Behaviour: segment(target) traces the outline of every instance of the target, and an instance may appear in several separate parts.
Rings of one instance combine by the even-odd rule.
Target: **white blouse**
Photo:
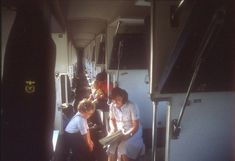
[[[82,136],[83,135],[86,134],[88,132],[88,128],[89,128],[87,123],[87,119],[85,119],[81,113],[77,112],[70,121],[66,127],[65,130],[68,133],[72,133],[70,134],[80,132]]]
[[[110,111],[109,116],[111,119],[115,119],[117,125],[117,129],[119,130],[123,129],[127,131],[133,127],[132,122],[133,120],[137,120],[140,119],[139,109],[138,109],[136,105],[129,101],[122,106],[123,107],[117,108],[113,102],[110,106]]]

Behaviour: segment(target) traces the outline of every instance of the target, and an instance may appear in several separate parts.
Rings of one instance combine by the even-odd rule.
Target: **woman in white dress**
[[[140,118],[139,111],[138,107],[135,104],[128,100],[128,95],[126,91],[118,87],[116,87],[112,90],[111,99],[112,97],[112,102],[110,105],[110,109],[109,113],[110,121],[109,120],[110,126],[110,134],[118,130],[122,131],[124,135],[121,140],[122,141],[112,143],[108,148],[107,150],[108,154],[108,161],[128,161],[135,160],[139,155],[143,155],[145,150],[145,148],[142,137],[142,126],[140,122]]]

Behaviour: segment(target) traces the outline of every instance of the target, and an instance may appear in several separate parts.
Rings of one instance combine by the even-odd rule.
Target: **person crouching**
[[[75,114],[68,124],[65,129],[65,141],[67,142],[67,146],[72,149],[72,160],[75,161],[91,161],[92,159],[91,155],[94,147],[94,144],[91,138],[88,125],[87,120],[95,111],[95,106],[93,102],[87,99],[82,99],[79,103],[77,107],[78,112]]]

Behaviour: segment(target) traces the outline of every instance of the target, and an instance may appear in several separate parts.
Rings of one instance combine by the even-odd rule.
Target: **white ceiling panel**
[[[67,15],[66,16],[68,24],[68,30],[73,40],[76,47],[83,47],[85,46],[94,39],[96,35],[100,33],[105,32],[106,26],[116,19],[120,17],[127,18],[144,19],[144,17],[150,13],[150,6],[139,6],[135,5],[136,0],[69,0],[68,3]]]

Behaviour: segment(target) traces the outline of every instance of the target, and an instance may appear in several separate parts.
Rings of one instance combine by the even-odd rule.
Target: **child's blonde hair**
[[[84,112],[82,113],[87,112],[92,110],[95,111],[95,104],[91,101],[85,98],[84,99],[80,101],[77,107],[77,110],[80,112]]]

